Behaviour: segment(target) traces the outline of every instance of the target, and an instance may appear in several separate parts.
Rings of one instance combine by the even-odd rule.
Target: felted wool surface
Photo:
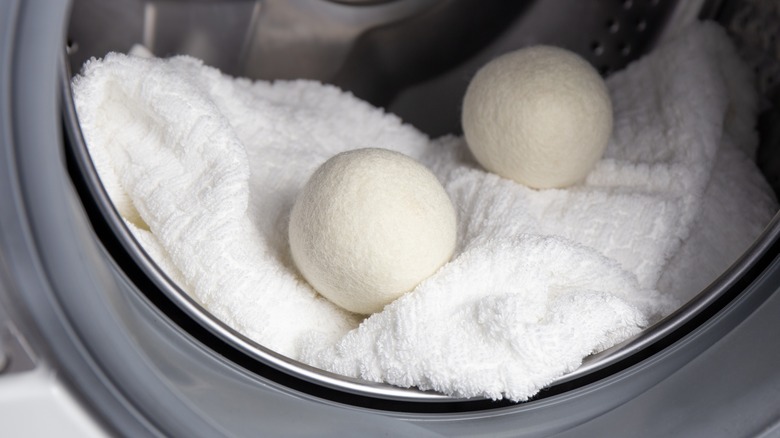
[[[757,99],[749,69],[740,62],[724,31],[713,24],[696,23],[660,48],[607,79],[614,110],[614,132],[604,155],[583,183],[564,190],[533,190],[484,171],[472,158],[462,138],[450,136],[432,140],[393,116],[333,87],[309,81],[267,82],[230,78],[188,56],[160,59],[114,54],[89,62],[73,83],[74,97],[85,139],[107,191],[149,254],[204,308],[248,338],[279,353],[329,371],[373,381],[433,390],[457,396],[525,399],[580,364],[585,356],[623,341],[672,311],[742,251],[758,234],[777,208],[775,198],[753,164]],[[296,272],[290,257],[286,231],[290,210],[303,184],[318,166],[338,152],[367,147],[386,148],[410,155],[431,169],[448,192],[458,213],[458,243],[452,260],[412,291],[363,321],[318,296]]]
[[[298,270],[315,290],[342,308],[360,314],[370,314],[382,311],[384,307],[430,276],[451,258],[456,242],[456,215],[451,201],[436,177],[427,168],[405,155],[381,148],[363,148],[337,154],[318,168],[302,189],[292,209],[289,225],[289,243],[293,260]]]
[[[573,52],[552,46],[531,46],[502,55],[482,67],[470,82],[463,101],[462,126],[468,146],[477,161],[487,170],[533,188],[563,188],[582,181],[602,155],[612,132],[613,116],[609,93],[600,75],[588,62]]]

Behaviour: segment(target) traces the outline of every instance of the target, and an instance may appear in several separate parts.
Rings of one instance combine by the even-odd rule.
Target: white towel
[[[210,312],[251,339],[284,355],[339,374],[466,397],[479,396],[525,400],[557,377],[576,368],[585,356],[623,341],[665,315],[749,244],[778,207],[769,189],[751,162],[757,140],[753,130],[757,106],[749,70],[739,61],[723,30],[711,24],[696,24],[675,39],[607,80],[615,110],[615,131],[605,156],[583,184],[564,190],[532,190],[486,172],[474,162],[461,138],[448,137],[432,140],[393,116],[333,87],[309,81],[267,82],[230,78],[188,56],[160,59],[114,54],[89,62],[72,84],[81,127],[105,187],[143,245],[167,272]],[[454,259],[416,289],[362,322],[317,295],[296,273],[287,244],[287,219],[296,195],[315,168],[337,152],[364,147],[382,147],[411,155],[433,170],[451,196],[459,214],[459,244]],[[727,242],[712,241],[720,226],[738,230]],[[713,258],[696,250],[696,245],[721,247]],[[692,269],[707,271],[704,280],[683,282],[700,274]]]

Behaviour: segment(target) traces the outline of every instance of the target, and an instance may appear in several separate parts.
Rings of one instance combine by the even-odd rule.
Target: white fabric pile
[[[162,268],[212,314],[254,341],[289,357],[340,374],[407,387],[412,386],[458,396],[525,400],[557,377],[576,368],[585,356],[623,341],[665,315],[722,271],[758,234],[777,208],[773,195],[753,164],[757,99],[748,69],[740,63],[724,32],[713,24],[696,24],[671,42],[607,80],[615,110],[615,130],[607,152],[585,183],[567,190],[532,190],[479,169],[460,137],[431,140],[395,117],[333,87],[309,81],[259,82],[230,78],[188,56],[160,59],[114,54],[87,63],[72,85],[81,127],[105,187],[135,235]],[[287,245],[287,219],[297,193],[315,169],[335,153],[363,147],[381,147],[405,153],[429,167],[443,183],[459,213],[459,244],[452,261],[408,294],[363,321],[322,299],[296,274]]]

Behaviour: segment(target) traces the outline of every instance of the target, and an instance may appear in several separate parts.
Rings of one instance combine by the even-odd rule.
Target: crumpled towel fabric
[[[336,88],[309,81],[267,82],[230,78],[186,55],[163,59],[113,53],[88,63],[73,82],[74,98],[85,139],[107,192],[144,248],[173,279],[208,311],[248,338],[279,353],[329,371],[373,381],[437,391],[456,396],[526,399],[556,378],[578,367],[585,356],[623,341],[665,315],[703,284],[685,279],[719,271],[752,241],[777,208],[775,199],[752,162],[757,140],[753,129],[758,105],[749,70],[741,63],[723,30],[712,24],[696,23],[670,42],[607,80],[615,111],[615,130],[605,155],[584,183],[565,190],[533,190],[485,172],[476,165],[461,138],[451,136],[432,140],[400,120]],[[408,294],[363,321],[318,296],[297,274],[287,246],[287,220],[295,197],[313,171],[335,153],[365,147],[381,147],[405,153],[431,168],[445,187],[458,211],[459,239],[454,259]],[[736,237],[713,243],[724,226]]]

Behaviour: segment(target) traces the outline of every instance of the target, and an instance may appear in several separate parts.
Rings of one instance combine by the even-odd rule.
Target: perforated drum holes
[[[78,51],[78,45],[75,41],[70,38],[68,38],[66,42],[66,48],[65,46],[66,52],[69,56],[70,55]]]
[[[620,29],[620,25],[616,20],[612,19],[611,19],[607,21],[607,29],[608,29],[610,33],[617,33]]]
[[[592,52],[595,56],[599,56],[603,55],[604,51],[604,47],[603,46],[600,42],[596,41],[595,41],[591,43],[591,48]]]
[[[724,5],[721,19],[735,42],[742,57],[753,67],[756,74],[757,85],[761,94],[770,98],[780,93],[778,86],[778,78],[780,78],[780,29],[776,24],[780,18],[780,4],[775,0],[750,0],[741,2],[730,2]]]
[[[599,16],[604,17],[601,26],[590,30],[589,53],[585,56],[605,75],[621,69],[651,47],[674,4],[670,0],[642,1],[625,0],[621,2],[604,2],[599,4]],[[588,12],[593,12],[595,8],[588,8]]]

